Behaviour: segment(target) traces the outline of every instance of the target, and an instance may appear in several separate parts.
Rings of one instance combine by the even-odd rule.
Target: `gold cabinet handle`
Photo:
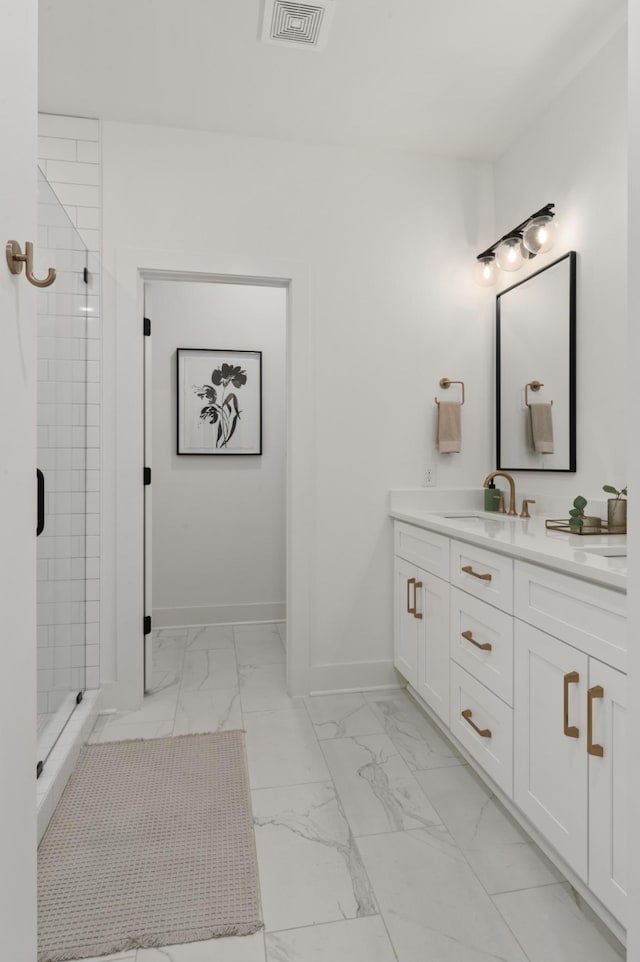
[[[587,696],[587,750],[588,754],[599,757],[603,757],[604,753],[604,749],[602,745],[593,743],[593,703],[594,699],[600,699],[604,697],[603,687],[598,685],[588,689]]]
[[[415,578],[407,579],[407,613],[415,615],[415,589],[414,592],[414,606],[412,609],[410,602],[410,587],[413,583],[414,586],[417,580]]]
[[[488,651],[492,651],[492,645],[489,643],[481,643],[475,640],[472,635],[472,630],[461,632],[461,636],[478,648],[482,650]]]
[[[471,565],[468,565],[461,568],[462,572],[469,574],[478,579],[486,581],[491,581],[493,576],[489,573],[480,574],[474,571]]]
[[[564,735],[568,737],[579,738],[579,729],[575,726],[569,725],[569,685],[579,683],[579,673],[575,671],[564,674]]]
[[[415,618],[419,620],[423,619],[423,614],[418,612],[417,611],[417,590],[423,588],[423,583],[419,581],[416,581],[414,587],[414,608],[413,613]]]
[[[461,715],[470,726],[482,737],[487,738],[491,738],[492,734],[491,730],[487,729],[480,729],[472,720],[472,711],[469,709],[461,711]]]

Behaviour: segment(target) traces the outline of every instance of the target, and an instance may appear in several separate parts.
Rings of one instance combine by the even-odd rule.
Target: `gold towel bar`
[[[543,383],[536,380],[534,380],[526,384],[525,389],[525,402],[526,406],[530,407],[531,405],[528,399],[528,390],[530,387],[532,391],[536,392],[540,390],[544,385]],[[553,405],[553,399],[549,404]]]
[[[463,381],[454,381],[447,378],[441,378],[439,382],[439,386],[443,389],[448,389],[451,384],[460,384],[462,393],[461,400],[461,405],[463,405],[465,401],[465,390]],[[437,398],[434,398],[436,404],[440,403]]]

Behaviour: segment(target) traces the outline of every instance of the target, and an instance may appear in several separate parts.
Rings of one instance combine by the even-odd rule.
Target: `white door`
[[[421,615],[421,627],[418,652],[418,675],[416,689],[428,705],[449,725],[450,685],[450,652],[449,635],[450,613],[450,587],[448,583],[439,578],[417,569],[416,593],[417,597],[416,615]]]
[[[144,504],[144,627],[143,640],[144,650],[143,654],[144,664],[143,687],[145,691],[151,687],[153,659],[153,644],[151,630],[152,604],[152,452],[152,352],[151,321],[152,310],[151,303],[151,285],[147,282],[144,286],[144,316],[141,329],[144,340]]]
[[[35,290],[22,275],[12,276],[5,261],[4,246],[9,239],[37,244],[36,195],[37,171],[36,129],[37,117],[37,5],[34,0],[0,0],[0,88],[3,92],[0,101],[0,223],[3,229],[0,271],[0,445],[2,460],[0,475],[0,609],[2,613],[2,671],[0,679],[0,753],[3,787],[0,805],[0,939],[3,957],[14,962],[32,962],[36,957],[36,755],[36,598],[35,594],[36,544],[36,387]]]
[[[515,626],[514,759],[514,800],[532,822],[583,880],[587,882],[587,855],[588,769],[586,717],[586,694],[588,686],[588,656],[535,628],[516,620]]]
[[[588,699],[591,703],[591,734],[589,760],[589,887],[619,921],[626,926],[627,916],[628,816],[627,701],[627,679],[625,675],[591,658],[589,664],[589,692]]]
[[[394,601],[395,605],[394,649],[394,666],[412,686],[416,687],[418,675],[418,648],[421,631],[421,619],[416,616],[416,582],[419,581],[420,570],[397,556],[394,561],[395,583]]]

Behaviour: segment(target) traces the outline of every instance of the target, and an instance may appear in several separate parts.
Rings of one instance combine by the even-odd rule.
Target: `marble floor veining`
[[[155,630],[148,694],[138,712],[100,716],[89,740],[93,742],[245,728],[265,929],[255,935],[123,952],[94,962],[612,962],[624,958],[581,909],[574,891],[489,792],[457,752],[405,693],[399,690],[289,698],[285,688],[285,625],[270,624]]]

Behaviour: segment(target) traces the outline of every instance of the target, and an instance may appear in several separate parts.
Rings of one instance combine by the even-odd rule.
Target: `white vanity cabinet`
[[[454,539],[451,543],[450,560],[451,599],[450,632],[451,682],[451,731],[509,798],[513,795],[513,559]]]
[[[514,802],[619,921],[625,924],[627,815],[626,808],[626,675],[618,669],[625,661],[624,594],[526,564],[516,563],[515,585]],[[603,656],[617,667],[602,661]]]
[[[449,726],[450,671],[449,660],[449,539],[409,525],[395,524],[395,600],[394,665],[439,717]]]
[[[436,522],[439,532],[398,520],[395,524],[395,666],[424,701],[444,722],[452,736],[511,802],[513,813],[538,831],[582,883],[623,927],[626,921],[627,757],[626,700],[626,594],[621,590],[522,559],[516,554],[442,535],[445,525]]]

